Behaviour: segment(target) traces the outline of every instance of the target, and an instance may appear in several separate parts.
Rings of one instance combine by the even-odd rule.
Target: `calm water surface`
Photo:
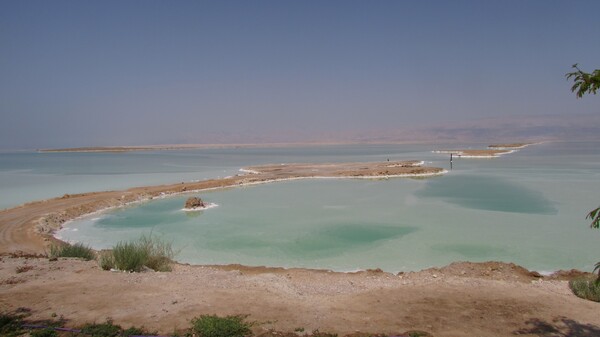
[[[152,201],[136,206],[92,216],[70,224],[57,234],[67,240],[83,242],[97,248],[108,248],[121,240],[134,239],[143,233],[152,233],[172,242],[180,251],[177,259],[183,262],[210,264],[242,263],[248,265],[323,268],[345,271],[378,267],[391,272],[423,269],[432,266],[442,266],[454,261],[475,261],[498,260],[517,263],[534,270],[547,271],[570,268],[591,269],[600,256],[597,246],[600,232],[589,229],[585,214],[600,203],[600,143],[548,143],[530,147],[496,159],[455,159],[453,169],[446,176],[423,179],[351,180],[303,180],[244,187],[201,193],[202,198],[220,206],[201,212],[186,213],[181,210],[187,195]],[[313,148],[241,149],[146,152],[119,154],[56,154],[16,153],[0,154],[0,181],[2,188],[2,206],[9,207],[22,202],[70,193],[211,178],[235,174],[240,167],[265,163],[298,162],[362,161],[409,159],[424,160],[430,165],[449,168],[448,157],[430,152],[439,145],[348,145]]]

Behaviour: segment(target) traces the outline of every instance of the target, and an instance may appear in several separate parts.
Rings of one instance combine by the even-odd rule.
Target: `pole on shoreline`
[[[452,170],[453,164],[453,153],[450,153],[450,170]]]

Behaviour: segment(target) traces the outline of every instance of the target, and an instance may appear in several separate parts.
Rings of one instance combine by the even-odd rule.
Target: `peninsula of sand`
[[[176,184],[133,188],[121,191],[109,191],[74,194],[46,200],[32,202],[16,207],[0,211],[0,253],[9,253],[20,252],[30,254],[41,254],[52,239],[52,233],[57,230],[66,222],[91,213],[169,195],[221,188],[286,180],[314,178],[357,178],[378,179],[394,177],[411,177],[437,175],[445,173],[442,168],[424,167],[421,161],[387,161],[385,162],[351,163],[293,164],[280,164],[249,167],[241,169],[242,173],[234,176],[197,182],[184,182]]]
[[[487,149],[471,149],[449,150],[435,150],[431,152],[436,153],[449,154],[454,155],[460,158],[496,158],[502,155],[512,153],[519,149],[521,149],[534,144],[535,143],[505,143],[501,144],[493,144],[488,146]]]
[[[281,148],[302,146],[327,145],[336,145],[349,144],[346,142],[297,142],[293,143],[270,143],[266,144],[262,143],[247,143],[203,144],[173,144],[134,146],[98,146],[84,147],[62,148],[56,148],[40,149],[37,151],[43,153],[62,152],[108,152],[117,153],[137,151],[151,151],[174,150],[216,149],[233,148],[259,148],[267,146],[271,148]]]
[[[195,266],[176,264],[172,272],[129,273],[102,271],[97,262],[61,258],[54,262],[45,257],[45,247],[53,240],[52,233],[66,221],[101,210],[174,194],[291,179],[320,178],[384,178],[436,175],[445,173],[443,169],[421,166],[421,161],[394,162],[322,164],[286,164],[246,167],[243,174],[220,179],[71,195],[30,203],[0,211],[0,312],[28,311],[34,321],[63,317],[69,326],[105,321],[108,316],[117,324],[143,326],[162,335],[169,335],[190,325],[190,320],[201,315],[243,315],[255,322],[254,333],[260,336],[298,336],[315,331],[362,337],[377,334],[396,336],[411,330],[427,331],[432,336],[600,336],[600,304],[578,298],[569,290],[566,278],[581,272],[557,273],[551,276],[543,276],[510,263],[493,262],[481,263],[457,262],[445,267],[394,275],[380,270],[370,270],[354,273],[342,273],[320,270],[249,267],[237,265],[223,266]]]

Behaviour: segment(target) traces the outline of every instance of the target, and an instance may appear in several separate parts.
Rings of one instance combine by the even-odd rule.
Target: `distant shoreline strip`
[[[505,144],[497,144],[489,145],[487,149],[470,149],[448,150],[433,150],[432,153],[445,154],[449,154],[454,155],[460,158],[486,159],[497,158],[503,155],[513,153],[521,149],[531,145],[538,144],[536,143],[509,143]]]

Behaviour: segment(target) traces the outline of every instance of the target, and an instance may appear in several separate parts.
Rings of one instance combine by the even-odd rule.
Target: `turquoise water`
[[[433,161],[441,158],[429,153],[431,146],[421,145],[401,146],[379,145],[341,145],[339,146],[313,147],[226,149],[212,149],[180,151],[149,151],[122,153],[39,153],[30,151],[10,152],[0,152],[0,209],[16,206],[26,202],[76,193],[105,190],[123,189],[131,187],[199,180],[222,177],[237,174],[241,167],[260,164],[302,162],[379,161],[389,158],[406,159],[430,157]]]
[[[450,203],[467,208],[483,210],[518,213],[543,214],[556,214],[558,210],[550,199],[545,197],[540,191],[529,188],[504,178],[482,175],[470,174],[468,175],[449,175],[445,178],[432,180],[421,190],[415,194],[420,197],[438,198]]]
[[[600,143],[548,143],[530,147],[496,159],[455,159],[453,169],[446,176],[423,179],[355,180],[343,179],[291,181],[199,193],[202,198],[219,206],[202,212],[188,213],[181,210],[187,195],[152,201],[137,206],[96,215],[69,224],[59,234],[63,239],[87,243],[97,248],[107,248],[121,240],[134,239],[143,233],[152,233],[172,242],[179,251],[177,259],[183,262],[206,264],[242,263],[248,265],[323,268],[345,271],[378,267],[391,272],[414,270],[466,260],[471,261],[499,260],[516,263],[538,271],[574,268],[590,270],[600,257],[598,246],[600,231],[589,229],[585,214],[600,203]],[[449,168],[448,157],[429,152],[441,146],[421,145],[348,146],[318,148],[198,150],[194,151],[123,154],[105,154],[102,167],[78,168],[76,164],[66,173],[59,168],[41,169],[33,174],[48,174],[57,180],[69,180],[80,175],[96,179],[92,190],[108,189],[103,182],[117,188],[154,183],[184,181],[233,174],[239,167],[262,163],[293,162],[362,161],[393,159],[423,159],[431,165]],[[87,154],[70,154],[74,160]],[[55,195],[61,195],[66,191],[56,188]],[[91,187],[75,185],[82,189]]]

